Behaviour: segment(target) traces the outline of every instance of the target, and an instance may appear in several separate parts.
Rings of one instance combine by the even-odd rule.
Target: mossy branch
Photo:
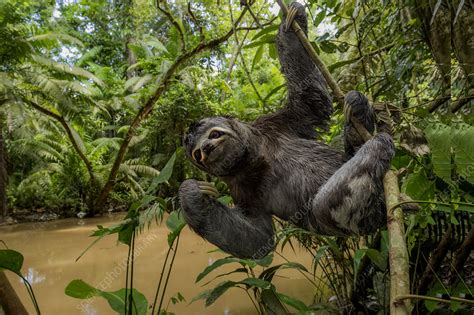
[[[409,265],[408,254],[405,239],[404,222],[403,213],[398,204],[400,194],[397,175],[394,171],[388,171],[384,178],[384,188],[387,211],[387,225],[390,242],[389,254],[391,281],[391,295],[390,314],[408,314],[410,309],[410,304],[408,299],[401,301],[396,299],[396,297],[403,296],[408,296],[410,292],[409,269]],[[291,27],[295,32],[311,58],[320,70],[340,106],[344,106],[344,95],[339,86],[317,54],[301,28],[296,21],[293,21]],[[355,118],[351,116],[351,121],[361,137],[366,141],[370,139],[371,135],[361,123]],[[285,16],[288,11],[286,6],[281,0],[276,0]]]

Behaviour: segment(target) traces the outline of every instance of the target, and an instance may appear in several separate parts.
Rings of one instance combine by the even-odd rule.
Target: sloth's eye
[[[213,130],[209,135],[208,139],[217,139],[221,137],[224,133],[220,131],[216,130]]]

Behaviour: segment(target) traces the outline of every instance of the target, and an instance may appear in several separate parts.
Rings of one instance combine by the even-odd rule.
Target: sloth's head
[[[222,117],[212,117],[210,118],[205,118],[191,125],[187,134],[184,139],[184,144],[187,156],[197,167],[215,176],[225,176],[234,175],[235,169],[245,156],[247,152],[247,126],[235,119]]]

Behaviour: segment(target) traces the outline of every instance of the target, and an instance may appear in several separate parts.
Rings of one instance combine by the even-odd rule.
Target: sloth
[[[380,133],[364,143],[350,122],[351,115],[355,116],[370,132],[374,132],[375,124],[373,109],[365,96],[355,91],[347,93],[345,99],[347,112],[344,128],[344,153],[316,140],[319,130],[327,130],[333,107],[324,78],[307,53],[293,30],[289,26],[294,18],[307,35],[307,17],[303,6],[293,2],[285,21],[280,26],[276,39],[277,49],[282,72],[286,78],[288,95],[286,105],[276,112],[262,116],[251,123],[228,117],[215,117],[205,118],[191,125],[184,139],[184,145],[187,157],[200,169],[219,178],[227,184],[235,206],[229,207],[217,200],[218,192],[212,184],[191,179],[185,180],[180,186],[179,197],[184,219],[193,231],[222,250],[238,258],[260,259],[273,250],[276,243],[272,217],[275,216],[306,230],[322,235],[334,236],[367,235],[386,225],[385,201],[383,194],[383,176],[388,170],[394,154],[394,147],[391,137],[385,133]]]

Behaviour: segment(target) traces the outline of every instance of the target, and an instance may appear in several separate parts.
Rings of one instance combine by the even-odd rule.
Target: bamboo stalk
[[[402,209],[398,206],[400,194],[397,175],[394,171],[388,171],[384,178],[384,189],[387,211],[387,226],[390,243],[389,250],[389,258],[391,281],[391,290],[390,314],[409,314],[411,308],[409,299],[400,300],[396,297],[410,295],[409,266],[408,254],[405,239],[404,219]],[[291,26],[295,32],[311,58],[318,67],[332,91],[338,103],[343,106],[344,104],[344,95],[339,86],[317,54],[297,22],[294,19]],[[363,125],[355,118],[351,116],[351,121],[360,135],[367,141],[371,136]],[[276,0],[285,16],[288,10],[285,4],[280,0]]]

